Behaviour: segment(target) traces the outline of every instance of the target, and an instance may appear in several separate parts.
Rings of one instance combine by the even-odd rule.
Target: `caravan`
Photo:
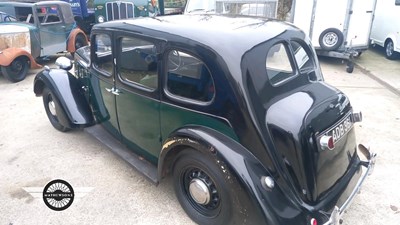
[[[358,56],[368,48],[371,29],[376,4],[376,0],[337,0],[333,2],[329,0],[307,0],[297,1],[293,0],[293,4],[289,19],[297,26],[305,31],[309,35],[316,50],[319,55],[348,59],[347,72],[353,72],[353,67],[352,58]]]
[[[380,1],[377,3],[375,17],[372,28],[371,35],[371,43],[379,45],[385,48],[385,54],[388,59],[393,59],[397,58],[400,54],[400,0],[387,0],[383,1]]]

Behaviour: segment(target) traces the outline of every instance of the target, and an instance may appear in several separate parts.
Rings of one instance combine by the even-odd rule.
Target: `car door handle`
[[[115,88],[111,88],[111,89],[109,88],[105,88],[106,91],[115,95],[119,95],[121,92],[121,91]]]

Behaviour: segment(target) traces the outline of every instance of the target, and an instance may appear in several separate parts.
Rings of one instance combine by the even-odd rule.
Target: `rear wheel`
[[[230,174],[229,170],[223,162],[217,163],[211,156],[192,149],[186,149],[181,151],[178,155],[173,168],[173,180],[175,192],[182,207],[193,221],[199,224],[215,225],[220,224],[243,224],[247,222],[249,224],[254,224],[252,221],[259,219],[256,214],[257,210],[250,201],[247,194],[238,183],[234,175]]]
[[[18,82],[24,80],[29,70],[29,62],[27,58],[22,56],[15,59],[14,59],[12,63],[8,66],[2,66],[1,69],[2,73],[6,79],[7,79],[12,82]]]
[[[59,120],[59,116],[64,116],[65,118],[65,113],[60,104],[58,99],[54,94],[54,93],[47,88],[46,87],[43,91],[43,102],[46,113],[49,120],[53,127],[58,130],[62,132],[65,132],[70,130],[70,129],[62,125]]]
[[[386,58],[391,59],[389,60],[393,60],[397,58],[398,57],[398,53],[394,51],[394,45],[393,41],[389,39],[390,40],[386,41],[385,46],[385,54]]]

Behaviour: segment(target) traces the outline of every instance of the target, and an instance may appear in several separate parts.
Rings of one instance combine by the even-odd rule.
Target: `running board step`
[[[88,133],[94,137],[99,141],[106,146],[111,149],[112,152],[119,156],[127,162],[138,171],[144,175],[152,182],[157,185],[159,182],[157,174],[157,167],[144,159],[129,149],[116,139],[110,134],[100,125],[96,125],[91,127],[85,128],[84,131]]]

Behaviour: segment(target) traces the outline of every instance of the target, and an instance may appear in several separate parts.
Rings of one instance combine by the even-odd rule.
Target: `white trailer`
[[[400,0],[379,0],[377,3],[374,20],[371,33],[371,43],[379,45],[385,48],[385,54],[388,59],[396,59],[400,54]]]
[[[347,72],[353,72],[353,65],[352,58],[358,56],[364,51],[368,49],[371,30],[377,0],[298,0],[300,1],[293,0],[290,19],[294,24],[305,31],[309,36],[317,52],[317,54],[327,56],[339,58],[348,59]]]

